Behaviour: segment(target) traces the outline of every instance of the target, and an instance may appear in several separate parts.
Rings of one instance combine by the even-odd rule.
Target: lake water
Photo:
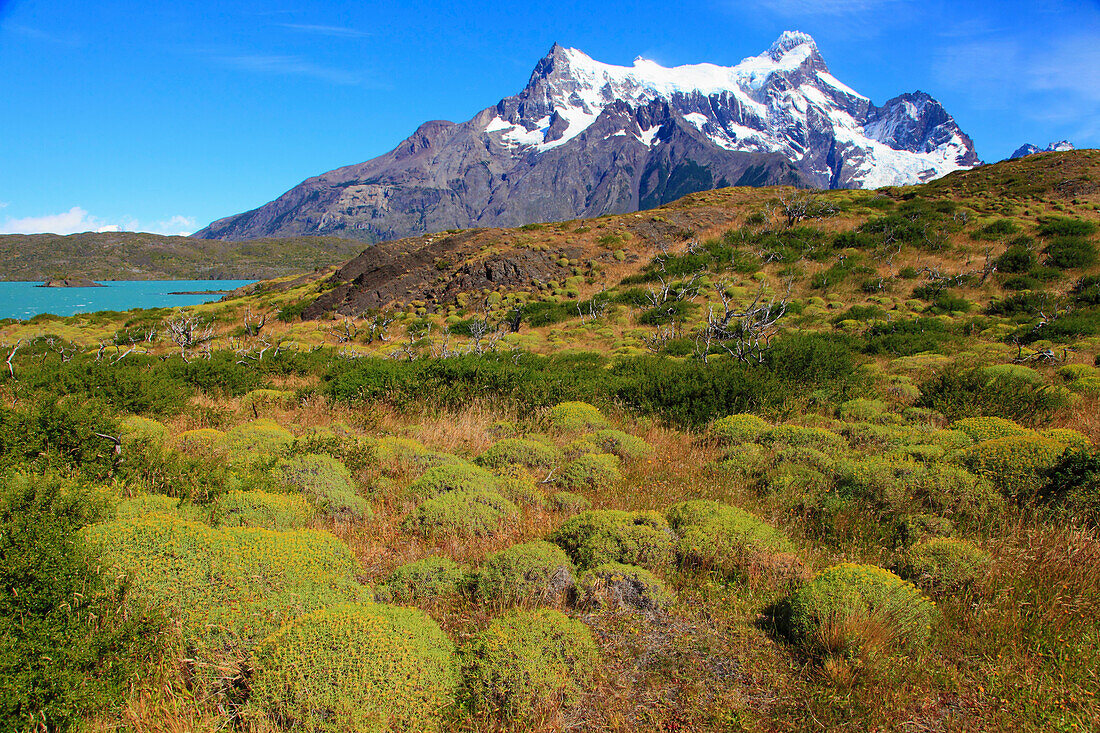
[[[199,291],[228,291],[256,281],[250,280],[166,280],[162,281],[98,281],[107,287],[75,288],[42,288],[40,282],[0,282],[0,318],[27,319],[45,312],[61,316],[104,310],[125,311],[129,309],[195,305],[220,299],[225,293],[179,294],[172,293]]]

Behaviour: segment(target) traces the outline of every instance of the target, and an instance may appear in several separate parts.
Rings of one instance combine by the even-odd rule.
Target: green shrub
[[[208,513],[188,502],[184,502],[178,498],[155,494],[143,494],[119,501],[116,507],[115,519],[127,519],[156,513],[174,515],[194,521],[204,521],[208,519]]]
[[[1058,461],[1043,472],[1040,498],[1071,515],[1078,515],[1095,523],[1100,517],[1100,452],[1093,450],[1072,449],[1064,452]]]
[[[225,444],[232,456],[248,460],[261,460],[270,458],[286,451],[294,443],[294,436],[287,430],[270,419],[259,419],[250,423],[233,428],[226,433]]]
[[[562,402],[551,409],[549,415],[550,423],[555,429],[566,432],[575,432],[589,430],[598,430],[608,427],[608,420],[597,408],[590,404],[578,401]]]
[[[545,496],[536,484],[535,480],[530,471],[522,466],[514,465],[509,465],[494,469],[493,475],[499,489],[505,496],[518,504],[534,507],[541,507],[545,505]]]
[[[1098,228],[1096,223],[1087,220],[1077,219],[1070,217],[1051,216],[1042,218],[1038,233],[1042,237],[1076,236],[1085,237],[1095,234]]]
[[[921,384],[921,396],[916,406],[932,409],[955,421],[965,418],[991,416],[1033,423],[1045,421],[1055,411],[1067,405],[1065,397],[1049,387],[1005,377],[991,378],[979,369],[962,370],[950,369]]]
[[[571,619],[554,609],[515,612],[494,621],[483,631],[473,637],[461,654],[466,703],[474,717],[522,722],[546,719],[562,708],[569,708],[579,701],[580,693],[589,685],[599,662],[599,653],[591,632],[583,623]]]
[[[1044,471],[1053,467],[1066,450],[1062,444],[1036,434],[1018,435],[984,441],[964,450],[962,456],[963,463],[972,471],[988,479],[1001,491],[1008,496],[1027,498],[1037,494],[1042,484],[1041,477]]]
[[[1080,306],[1095,306],[1100,305],[1100,275],[1091,275],[1080,278],[1074,285],[1071,291],[1074,301]]]
[[[483,489],[466,490],[461,489],[448,492],[422,502],[404,521],[403,528],[431,537],[446,537],[450,535],[467,536],[482,536],[496,534],[506,520],[517,515],[518,510],[514,503],[495,490]]]
[[[842,420],[856,422],[871,422],[886,412],[886,405],[884,401],[864,398],[858,398],[842,403],[838,408],[838,417]]]
[[[977,417],[958,420],[950,426],[954,430],[963,432],[975,442],[1014,436],[1019,436],[1031,434],[1030,430],[1010,420],[996,417]]]
[[[601,452],[613,454],[625,461],[636,460],[648,457],[653,453],[653,448],[642,438],[614,429],[606,429],[593,434],[590,438]]]
[[[775,427],[766,435],[773,443],[783,443],[792,446],[813,448],[825,452],[840,453],[847,449],[847,444],[842,436],[827,429],[818,427],[808,427],[796,425],[786,424]]]
[[[1023,274],[1028,272],[1039,262],[1032,248],[1018,244],[1012,244],[994,261],[999,272],[1018,274]]]
[[[1044,265],[1062,270],[1088,268],[1096,264],[1098,260],[1097,248],[1084,237],[1066,236],[1054,239],[1045,246],[1043,250],[1045,256]]]
[[[488,556],[478,576],[477,593],[483,600],[508,605],[514,604],[561,605],[566,602],[575,585],[573,564],[562,549],[548,542],[539,540],[511,546]]]
[[[245,394],[241,399],[241,408],[245,410],[256,410],[262,407],[276,406],[281,407],[291,407],[295,401],[295,395],[294,391],[271,389],[256,389]]]
[[[468,573],[450,558],[439,556],[433,556],[399,566],[386,579],[385,588],[395,603],[406,603],[431,602],[456,595],[463,590],[468,581]]]
[[[125,444],[138,442],[162,446],[166,444],[168,439],[168,430],[161,422],[152,419],[138,416],[126,416],[119,421],[121,441]]]
[[[311,613],[288,624],[263,642],[253,654],[253,670],[245,719],[265,720],[293,730],[312,731],[438,731],[447,710],[453,706],[459,681],[453,645],[435,622],[421,611],[378,604],[342,604]]]
[[[227,526],[249,526],[280,530],[298,528],[307,525],[314,515],[314,508],[304,497],[296,494],[277,494],[261,491],[230,491],[218,499],[216,512],[221,524]]]
[[[618,510],[589,510],[568,518],[549,539],[564,549],[580,569],[589,569],[608,562],[618,562],[650,568],[668,565],[674,557],[674,537],[665,519],[659,513],[650,511],[632,512]]]
[[[909,460],[897,460],[876,456],[869,456],[856,460],[846,462],[839,467],[837,480],[838,490],[870,501],[879,507],[896,514],[927,513],[957,514],[968,519],[983,519],[1002,506],[1001,499],[991,482],[947,462],[925,463]]]
[[[507,438],[494,444],[476,458],[476,464],[491,468],[507,465],[520,465],[528,467],[551,468],[561,460],[561,454],[555,447],[534,440],[518,438]]]
[[[768,459],[766,452],[761,446],[751,443],[745,443],[732,446],[716,465],[720,470],[729,472],[740,477],[749,477],[761,473]]]
[[[590,437],[586,436],[574,440],[564,446],[562,450],[563,456],[566,460],[571,461],[581,456],[586,455],[600,453],[600,449]]]
[[[987,569],[991,561],[991,556],[967,540],[951,538],[935,538],[919,542],[909,549],[903,567],[903,574],[908,578],[933,591],[943,593],[963,590],[977,581]]]
[[[201,428],[182,432],[175,436],[174,442],[177,449],[186,452],[200,456],[223,453],[226,449],[226,432],[209,428]]]
[[[772,429],[771,424],[756,415],[748,414],[734,414],[715,420],[708,428],[707,435],[724,445],[735,445],[739,443],[756,441]]]
[[[80,527],[100,517],[105,507],[87,491],[56,479],[22,475],[0,477],[0,588],[0,685],[0,729],[12,731],[79,730],[89,717],[113,713],[125,700],[133,684],[141,681],[164,647],[163,620],[139,603],[127,602],[125,586],[116,584],[113,573],[102,572],[97,556],[78,532]]]
[[[850,659],[873,655],[879,645],[888,646],[923,642],[928,636],[934,605],[913,586],[887,570],[873,566],[843,563],[823,571],[793,594],[790,600],[790,631],[793,638],[812,652],[839,655]]]
[[[409,486],[413,494],[419,497],[434,497],[449,491],[462,489],[467,490],[483,489],[490,490],[498,488],[496,478],[484,468],[461,462],[432,467]]]
[[[793,553],[793,546],[787,537],[752,514],[736,507],[709,500],[694,500],[675,504],[666,511],[670,527],[680,537],[675,550],[682,563],[717,569],[728,574],[801,567]]]
[[[599,565],[583,575],[579,584],[583,605],[596,608],[630,609],[648,612],[664,612],[669,610],[675,602],[675,597],[655,575],[644,568],[612,562]]]
[[[280,532],[257,528],[217,528],[167,515],[154,514],[92,525],[84,530],[90,544],[101,552],[106,565],[130,580],[136,596],[159,607],[181,623],[185,640],[209,642],[217,646],[229,639],[258,637],[273,630],[295,616],[328,604],[357,599],[365,590],[353,580],[359,565],[347,546],[330,533],[310,530]]]
[[[1069,449],[1078,450],[1086,450],[1092,447],[1091,441],[1087,436],[1077,430],[1061,428],[1055,428],[1040,431],[1040,435],[1056,442]]]
[[[564,491],[560,491],[553,494],[550,498],[550,506],[556,511],[567,513],[574,513],[585,510],[590,509],[591,503],[586,497],[577,493]]]
[[[308,454],[281,461],[273,470],[275,481],[286,490],[301,492],[312,499],[327,513],[335,515],[348,515],[356,517],[371,516],[370,504],[358,494],[356,483],[347,469],[340,461],[325,455]]]
[[[568,463],[557,478],[557,482],[568,490],[574,490],[582,488],[601,489],[609,487],[621,481],[622,477],[619,467],[620,461],[615,455],[598,453],[582,455]]]

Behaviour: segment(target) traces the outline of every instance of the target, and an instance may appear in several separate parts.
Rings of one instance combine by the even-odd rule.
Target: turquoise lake
[[[79,288],[42,288],[40,282],[0,282],[0,318],[28,319],[38,314],[47,313],[62,316],[105,310],[124,311],[129,309],[195,305],[220,299],[225,293],[195,293],[191,291],[228,291],[256,281],[250,280],[164,280],[160,281],[98,281],[107,287]],[[174,294],[186,292],[193,294]]]

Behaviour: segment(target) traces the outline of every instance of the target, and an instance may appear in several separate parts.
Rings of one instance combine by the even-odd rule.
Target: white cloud
[[[91,215],[80,206],[75,206],[66,212],[35,217],[14,218],[8,217],[0,226],[0,234],[20,234],[51,233],[63,235],[87,232],[111,232],[136,231],[175,236],[187,236],[198,228],[194,218],[179,215],[145,226],[135,219],[127,218],[112,222]]]
[[[367,37],[369,33],[351,28],[336,26],[304,24],[280,23],[278,26],[291,30],[325,36],[345,38],[358,38]]]
[[[9,204],[9,202],[6,202],[0,201],[0,209],[6,208]]]
[[[339,85],[355,85],[362,82],[360,76],[344,70],[322,66],[299,56],[266,55],[215,56],[217,61],[229,67],[252,72],[289,76],[300,76],[313,78]]]

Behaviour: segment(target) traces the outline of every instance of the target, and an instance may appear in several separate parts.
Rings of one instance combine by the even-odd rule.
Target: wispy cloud
[[[842,15],[866,12],[901,3],[907,0],[761,0],[760,5],[777,13],[788,16],[827,15]]]
[[[304,33],[342,38],[360,38],[370,36],[367,32],[352,28],[336,26],[305,24],[279,23],[278,26],[287,29]]]
[[[81,41],[77,36],[71,35],[59,35],[41,30],[41,29],[15,23],[8,23],[3,25],[3,29],[32,40],[56,45],[73,47],[81,45]]]
[[[0,234],[22,234],[51,233],[64,235],[87,232],[105,232],[140,231],[158,234],[184,236],[194,232],[198,228],[194,218],[178,215],[143,227],[136,219],[128,218],[112,222],[92,215],[82,207],[75,206],[65,212],[34,217],[14,218],[8,217],[0,226]]]
[[[339,85],[356,85],[362,83],[362,78],[357,74],[345,70],[323,66],[299,56],[289,55],[234,55],[214,57],[217,62],[229,67],[252,72],[276,75],[308,77]]]

